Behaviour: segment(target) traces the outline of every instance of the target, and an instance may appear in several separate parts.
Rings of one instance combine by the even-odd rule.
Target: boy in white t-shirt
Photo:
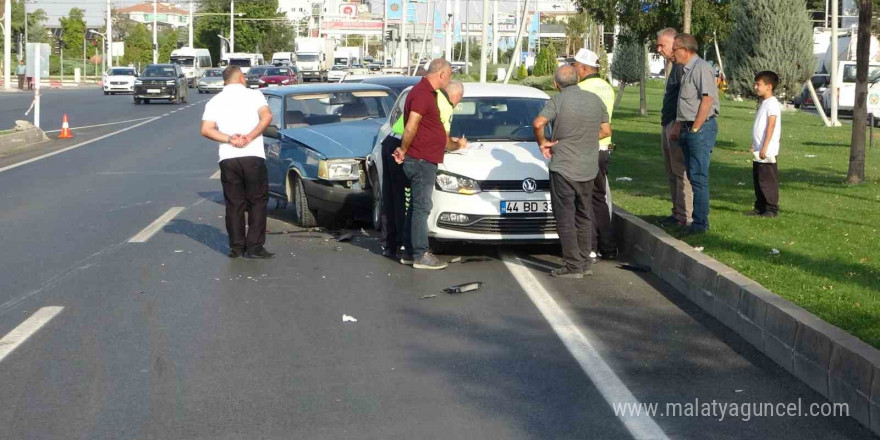
[[[777,217],[779,209],[779,181],[777,163],[777,157],[779,153],[781,133],[781,105],[774,95],[774,91],[779,81],[778,75],[771,71],[762,71],[755,76],[754,89],[761,102],[753,127],[752,135],[751,148],[753,155],[753,181],[756,200],[753,209],[745,214],[749,216]]]

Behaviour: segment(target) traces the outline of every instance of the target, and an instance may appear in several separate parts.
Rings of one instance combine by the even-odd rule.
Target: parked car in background
[[[134,68],[128,67],[112,67],[102,76],[102,85],[104,95],[119,93],[133,93],[135,80],[137,79],[137,72]]]
[[[354,75],[366,75],[370,74],[370,71],[362,64],[352,64],[350,68],[349,69],[349,74]]]
[[[180,66],[175,64],[153,64],[147,66],[137,80],[135,80],[133,98],[135,104],[148,103],[152,100],[160,99],[179,104],[184,103],[188,101],[188,86],[186,77]]]
[[[379,128],[388,116],[387,98],[391,91],[385,87],[369,84],[301,84],[294,87],[266,88],[262,89],[274,118],[264,135],[270,197],[279,199],[282,204],[292,203],[302,226],[311,227],[317,224],[318,214],[322,213],[339,218],[349,218],[353,215],[369,218],[371,195],[366,186],[364,162],[375,144]]]
[[[338,82],[342,80],[348,73],[347,67],[342,65],[333,65],[330,70],[327,77],[329,82]]]
[[[816,74],[811,77],[811,81],[818,97],[820,105],[824,106],[823,96],[827,87],[830,82],[830,75],[824,74]],[[792,99],[793,103],[796,108],[811,106],[816,107],[810,94],[809,89],[806,85],[804,85],[801,93]]]
[[[382,65],[378,63],[371,63],[366,66],[371,72],[380,72],[382,69]]]
[[[299,84],[299,79],[292,68],[288,67],[271,67],[266,69],[265,69],[258,81],[259,87],[274,87]]]
[[[205,70],[202,76],[198,81],[197,86],[199,93],[207,93],[218,92],[222,90],[224,85],[223,74],[223,69],[219,68],[213,68],[211,69]]]
[[[432,251],[441,253],[445,244],[451,241],[463,241],[480,243],[501,242],[540,242],[558,239],[550,198],[548,164],[537,146],[532,129],[532,122],[542,109],[549,96],[538,89],[516,85],[466,83],[462,100],[455,109],[450,135],[468,137],[469,145],[465,149],[446,154],[443,163],[439,165],[432,199],[433,207],[428,222],[428,232]],[[378,214],[381,210],[381,178],[382,172],[381,143],[402,111],[403,103],[411,89],[407,89],[398,98],[389,116],[379,131],[372,151],[366,161],[367,177],[373,198],[373,223],[378,225]]]
[[[261,66],[256,66],[251,68],[246,74],[246,83],[247,87],[255,89],[260,87],[260,79],[266,71],[270,68],[274,68],[274,66],[268,66],[265,65]]]

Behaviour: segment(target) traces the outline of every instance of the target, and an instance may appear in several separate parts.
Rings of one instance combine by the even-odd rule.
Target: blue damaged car
[[[365,175],[365,159],[371,152],[380,127],[387,118],[390,110],[389,96],[392,92],[384,86],[368,84],[314,84],[262,89],[274,118],[264,133],[264,138],[270,197],[275,198],[281,207],[291,203],[302,226],[311,227],[317,224],[318,212],[338,218],[360,216],[368,218],[371,207],[371,195]]]

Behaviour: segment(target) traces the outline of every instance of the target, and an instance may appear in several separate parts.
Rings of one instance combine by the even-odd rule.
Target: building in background
[[[178,28],[181,27],[188,27],[189,23],[189,11],[178,7],[172,4],[159,2],[157,6],[157,15],[156,20],[159,24],[163,24]],[[127,18],[133,21],[148,24],[153,22],[153,2],[145,2],[131,6],[118,9],[115,11],[118,16]]]

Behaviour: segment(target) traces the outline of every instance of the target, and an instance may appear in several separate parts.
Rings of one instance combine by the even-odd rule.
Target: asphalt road
[[[351,242],[335,242],[336,231],[298,229],[291,211],[272,210],[267,247],[278,255],[272,261],[228,260],[220,183],[210,177],[216,172],[216,146],[197,135],[203,102],[188,106],[133,106],[128,97],[105,97],[94,89],[55,94],[57,109],[74,108],[84,125],[157,117],[76,132],[74,141],[51,141],[39,147],[44,153],[86,144],[9,169],[34,153],[6,157],[0,165],[0,268],[0,439],[628,439],[632,438],[685,439],[871,439],[867,430],[845,417],[724,417],[617,417],[612,405],[627,402],[665,403],[801,403],[803,408],[824,400],[653,276],[624,271],[605,261],[595,268],[596,276],[582,281],[549,279],[546,272],[560,263],[556,247],[459,247],[454,251],[466,259],[440,272],[418,272],[380,257],[374,231],[359,232]],[[483,280],[480,291],[452,296],[440,292],[445,286]],[[149,238],[141,232],[163,216],[168,220]],[[0,108],[4,109],[11,95],[0,95]]]

